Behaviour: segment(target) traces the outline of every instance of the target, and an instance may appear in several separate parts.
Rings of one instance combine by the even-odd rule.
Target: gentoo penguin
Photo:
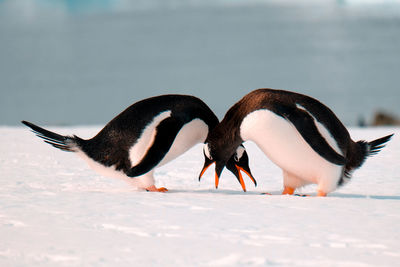
[[[179,156],[197,143],[204,142],[210,130],[218,124],[218,119],[208,106],[202,101],[194,96],[182,95],[163,95],[146,99],[133,104],[113,119],[93,138],[85,140],[76,136],[63,136],[49,131],[26,121],[21,122],[33,130],[42,139],[55,147],[65,151],[75,152],[85,160],[94,170],[103,175],[124,179],[137,187],[151,191],[157,191],[166,192],[167,188],[156,188],[153,176],[154,170]],[[240,161],[238,168],[249,170],[247,161]],[[239,146],[238,151],[245,159],[247,155],[243,147]],[[240,182],[241,179],[234,167],[232,171]],[[238,157],[235,151],[231,154],[232,158]]]
[[[243,141],[252,140],[266,155],[273,162],[283,170],[283,182],[284,188],[282,194],[293,194],[296,188],[309,184],[317,184],[317,196],[325,196],[350,179],[352,172],[361,166],[367,157],[376,154],[393,135],[389,135],[370,142],[362,141],[354,142],[345,127],[330,109],[317,100],[308,96],[288,91],[269,89],[259,89],[249,93],[229,109],[223,119],[210,134],[205,142],[204,152],[212,161],[216,162],[215,171],[217,180],[224,167],[230,159],[228,155],[232,154]]]

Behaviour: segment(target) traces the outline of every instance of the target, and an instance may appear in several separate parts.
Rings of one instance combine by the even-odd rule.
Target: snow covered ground
[[[399,266],[400,257],[400,128],[350,129],[354,139],[374,139],[393,132],[395,136],[381,153],[369,159],[362,168],[354,173],[353,180],[344,187],[324,198],[285,196],[277,195],[282,187],[281,172],[251,143],[246,144],[250,157],[250,165],[259,185],[255,188],[249,179],[245,179],[248,191],[244,194],[235,178],[224,170],[218,190],[214,190],[212,170],[208,170],[201,182],[197,180],[203,161],[200,145],[156,172],[157,185],[167,187],[170,191],[166,193],[152,193],[137,191],[129,187],[126,183],[97,175],[76,155],[57,150],[44,143],[25,128],[19,127],[0,127],[0,266],[357,266]],[[82,137],[91,137],[100,127],[50,128],[63,134],[76,134]],[[302,193],[314,193],[315,186],[303,188]],[[276,195],[261,195],[260,192],[269,192]]]

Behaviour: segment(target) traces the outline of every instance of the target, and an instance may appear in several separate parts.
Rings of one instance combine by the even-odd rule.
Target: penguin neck
[[[206,142],[207,144],[208,142],[213,151],[215,151],[217,158],[224,159],[228,160],[235,152],[237,148],[243,141],[240,135],[240,130],[239,132],[240,127],[238,127],[232,124],[232,121],[222,121],[210,134]]]
[[[243,141],[240,132],[241,125],[245,116],[254,109],[254,105],[259,103],[245,97],[235,104],[228,110],[223,119],[214,129],[210,134],[208,140],[211,148],[215,150],[219,158],[224,158],[232,156],[235,152],[237,148]]]

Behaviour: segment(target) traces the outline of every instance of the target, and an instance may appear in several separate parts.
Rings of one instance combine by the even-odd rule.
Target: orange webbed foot
[[[168,191],[168,189],[164,187],[157,188],[155,185],[151,185],[153,186],[150,186],[144,189],[149,192],[162,192],[164,193]]]
[[[293,195],[295,190],[296,189],[291,187],[285,186],[284,185],[284,190],[282,191],[282,195],[287,195],[285,194],[292,195]]]

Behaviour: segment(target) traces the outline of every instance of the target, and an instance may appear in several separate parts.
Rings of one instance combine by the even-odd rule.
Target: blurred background
[[[400,0],[165,0],[0,0],[0,125],[20,125],[21,119],[44,125],[103,125],[134,102],[155,95],[173,93],[196,95],[205,101],[221,119],[228,108],[251,90],[264,87],[286,89],[310,95],[320,100],[331,108],[346,125],[370,124],[376,111],[381,111],[396,116],[400,111]]]

